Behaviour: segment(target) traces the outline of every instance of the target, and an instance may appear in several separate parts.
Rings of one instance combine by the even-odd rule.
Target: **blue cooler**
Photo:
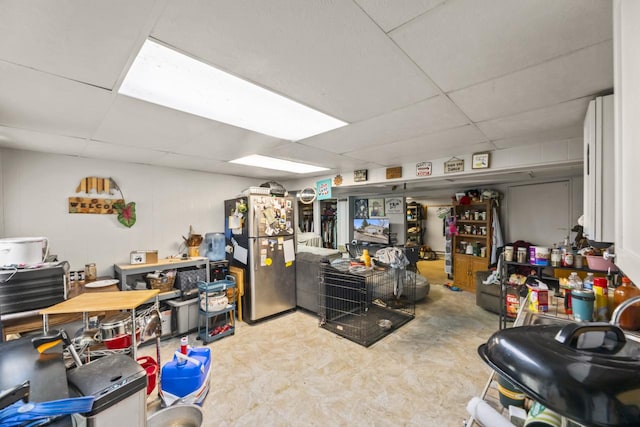
[[[201,405],[208,392],[209,388],[211,361],[210,348],[206,347],[190,348],[187,355],[191,360],[184,360],[175,355],[173,359],[162,367],[161,376],[161,387],[160,394],[164,404],[168,407],[180,398],[182,403],[193,404],[199,404]]]

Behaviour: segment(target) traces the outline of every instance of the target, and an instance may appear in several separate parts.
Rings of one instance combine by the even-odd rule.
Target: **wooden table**
[[[39,311],[43,318],[43,328],[46,334],[49,328],[48,321],[48,316],[54,314],[77,313],[82,313],[85,326],[88,322],[87,315],[88,312],[102,311],[125,310],[131,311],[132,329],[132,353],[134,360],[136,357],[136,318],[135,309],[139,306],[157,297],[159,290],[156,289],[152,290],[121,291],[113,292],[85,293],[78,296]]]

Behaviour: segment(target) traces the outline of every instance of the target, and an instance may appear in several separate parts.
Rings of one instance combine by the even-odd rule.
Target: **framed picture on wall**
[[[488,151],[483,153],[477,153],[473,154],[472,159],[472,169],[476,169],[489,168],[489,155]]]
[[[369,217],[368,208],[368,199],[356,199],[354,205],[355,210],[354,213],[354,217],[358,219],[366,219]]]
[[[386,213],[387,215],[392,214],[399,214],[403,213],[403,199],[401,198],[386,198],[385,201],[385,207]]]
[[[384,199],[368,199],[369,216],[370,218],[375,217],[381,217],[385,216],[385,206]]]

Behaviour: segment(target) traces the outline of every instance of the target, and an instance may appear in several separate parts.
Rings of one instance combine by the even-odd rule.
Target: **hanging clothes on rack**
[[[490,263],[493,265],[498,262],[497,249],[505,245],[504,243],[499,219],[495,201],[493,202],[492,213],[493,214],[492,221],[492,240],[491,255],[491,259]]]

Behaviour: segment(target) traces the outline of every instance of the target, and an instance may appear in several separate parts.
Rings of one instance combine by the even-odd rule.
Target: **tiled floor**
[[[467,417],[465,407],[470,398],[480,393],[490,371],[477,355],[477,349],[498,327],[498,317],[475,306],[475,295],[465,292],[454,292],[440,285],[432,285],[429,296],[416,305],[416,318],[366,349],[319,327],[315,315],[301,311],[296,311],[253,325],[239,323],[235,334],[210,344],[213,360],[211,391],[203,406],[205,426],[460,426]],[[177,338],[162,342],[161,363],[167,362],[180,343]],[[141,348],[141,354],[155,355],[155,346]],[[202,345],[194,333],[189,336],[191,344]],[[150,408],[157,408],[157,401],[152,393]]]

